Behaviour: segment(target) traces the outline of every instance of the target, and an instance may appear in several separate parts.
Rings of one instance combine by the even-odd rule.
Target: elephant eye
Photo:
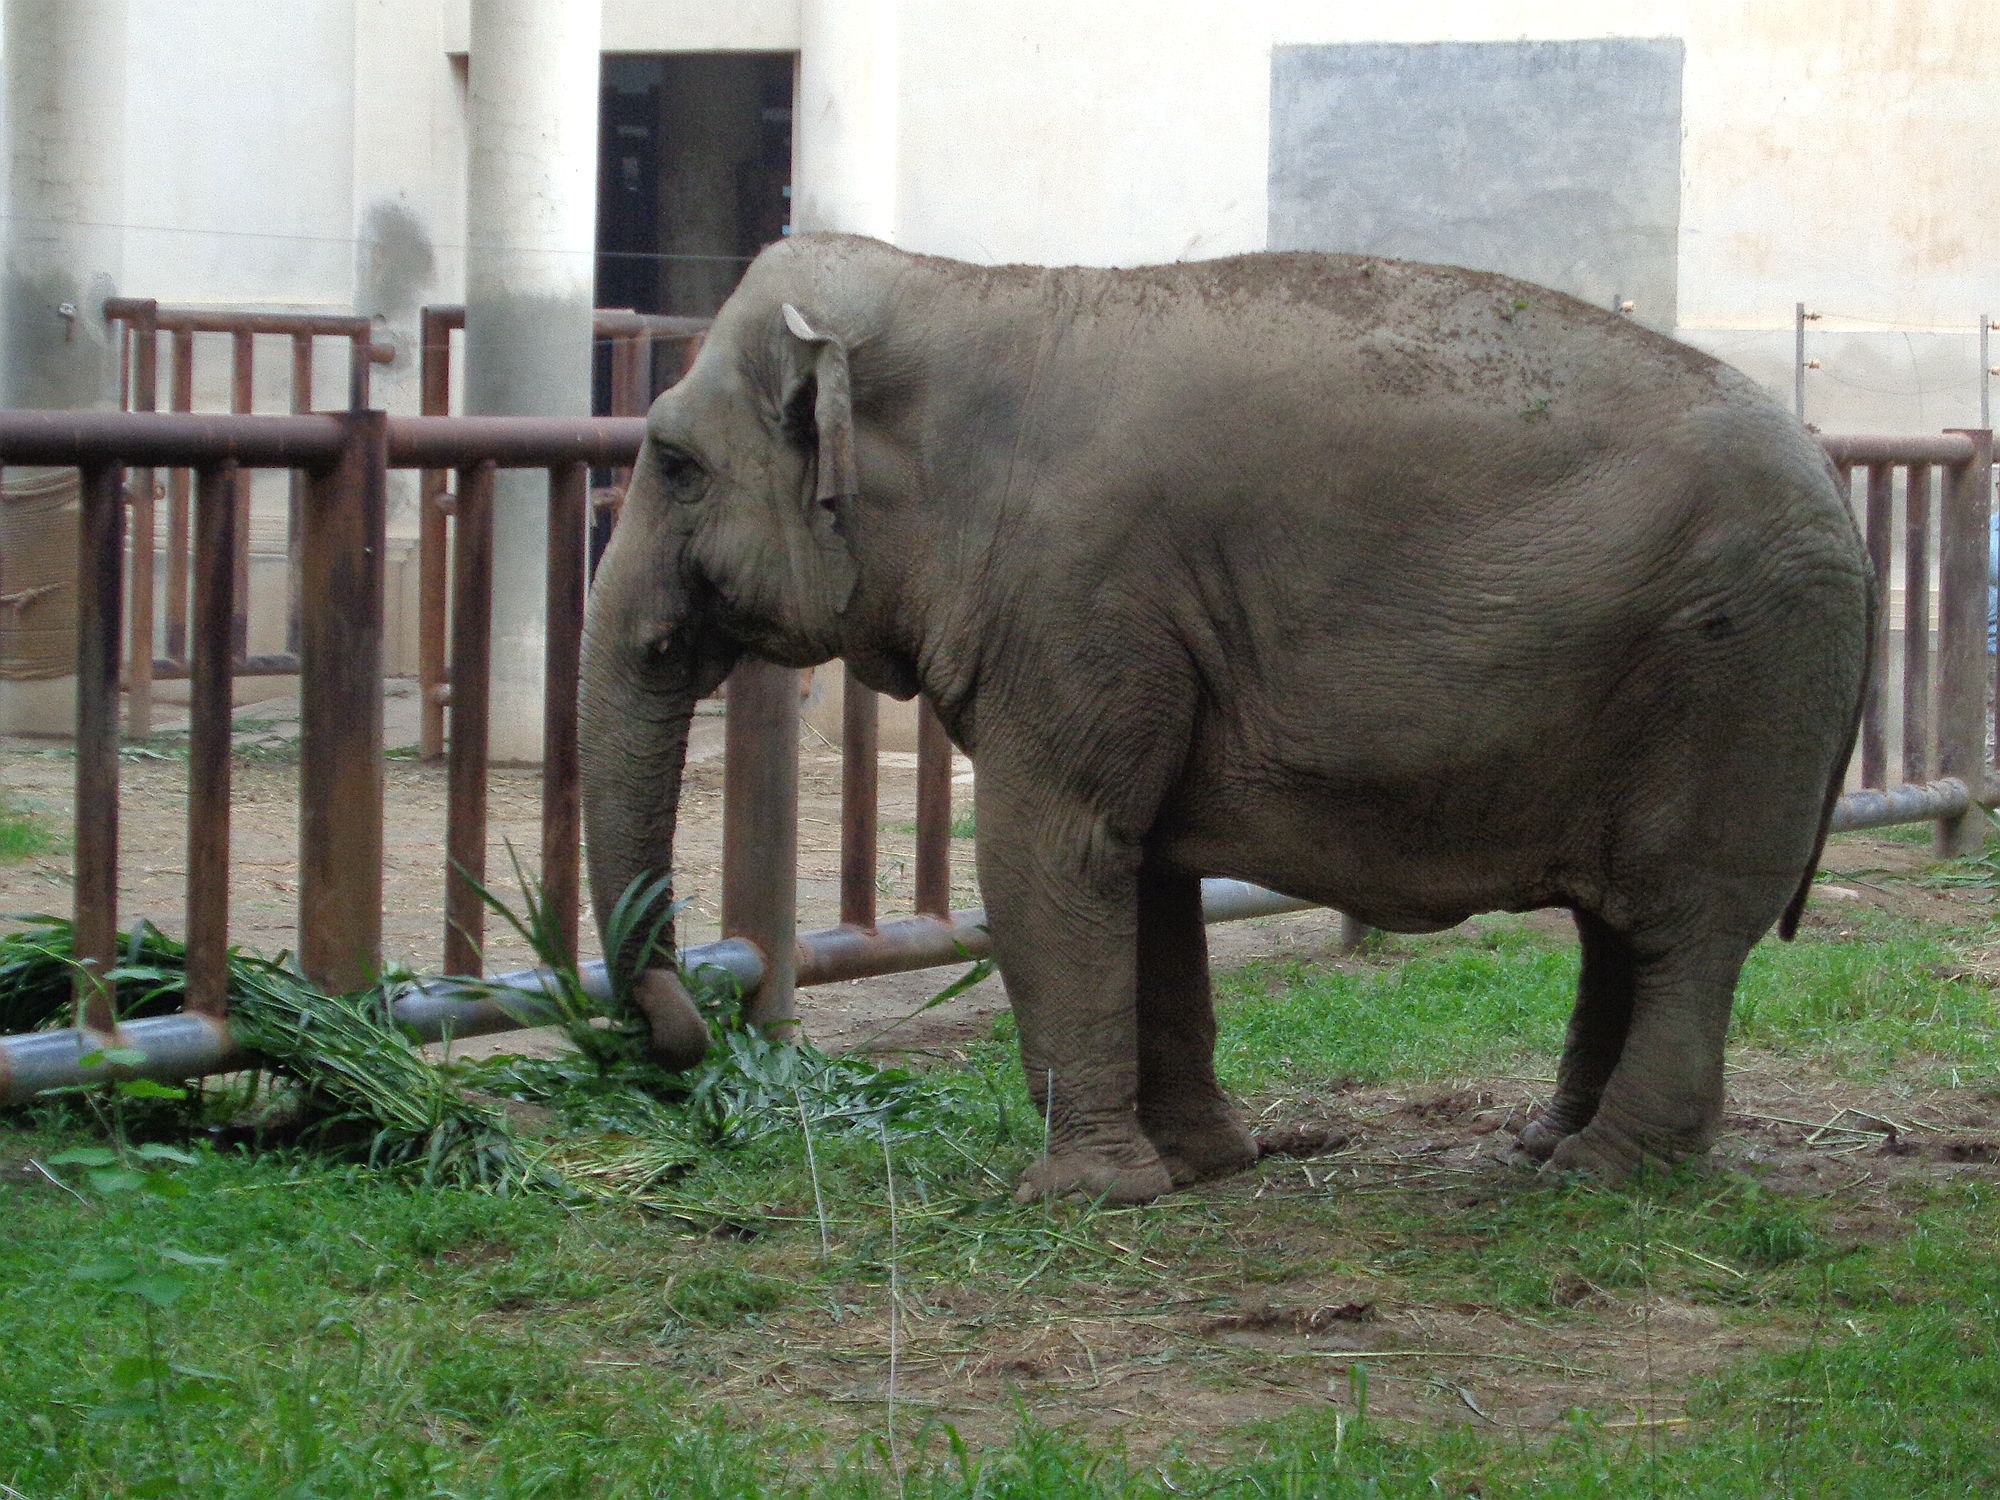
[[[689,500],[694,498],[704,471],[698,460],[683,450],[669,447],[659,450],[656,460],[662,482],[679,500]]]

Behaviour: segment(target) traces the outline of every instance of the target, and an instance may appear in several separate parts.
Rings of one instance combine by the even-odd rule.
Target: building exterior
[[[749,251],[787,225],[876,233],[907,248],[985,261],[1123,264],[1306,246],[1461,261],[1517,272],[1629,313],[1737,364],[1791,400],[1796,376],[1794,306],[1808,307],[1805,416],[1828,429],[1930,430],[1981,421],[1980,315],[2000,312],[1999,6],[1979,0],[1410,0],[1389,9],[1311,0],[539,0],[585,12],[600,29],[597,302],[657,311],[712,311]],[[479,16],[513,0],[9,0],[4,46],[17,62],[55,12],[90,13],[122,77],[123,122],[94,134],[108,183],[93,201],[124,203],[99,249],[117,291],[173,303],[354,311],[377,319],[397,358],[375,373],[378,404],[415,412],[418,308],[466,298],[470,78],[481,66]],[[282,489],[260,498],[252,545],[267,557],[282,544]],[[197,407],[226,407],[226,362],[209,362],[198,382]],[[10,319],[10,367],[55,324]],[[414,535],[414,486],[392,497],[392,534]],[[22,235],[23,148],[15,141],[12,243]],[[269,359],[267,406],[280,406],[284,360]],[[333,347],[319,388],[345,389]]]

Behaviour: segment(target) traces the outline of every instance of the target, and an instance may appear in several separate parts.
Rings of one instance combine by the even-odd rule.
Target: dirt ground
[[[1753,1273],[1708,1261],[1721,1295],[1695,1297],[1557,1275],[1542,1313],[1509,1312],[1475,1304],[1385,1297],[1367,1264],[1393,1247],[1327,1218],[1285,1212],[1289,1202],[1397,1195],[1418,1213],[1447,1215],[1536,1190],[1536,1179],[1509,1156],[1510,1126],[1526,1116],[1549,1080],[1503,1077],[1415,1091],[1357,1087],[1334,1098],[1261,1100],[1267,1156],[1254,1173],[1190,1190],[1231,1227],[1226,1245],[1166,1262],[1134,1253],[1125,1268],[1159,1272],[1150,1291],[1051,1300],[1024,1283],[907,1290],[899,1311],[898,1397],[908,1432],[930,1417],[950,1421],[968,1440],[1003,1441],[1019,1402],[1045,1424],[1116,1435],[1141,1458],[1321,1402],[1354,1412],[1348,1369],[1368,1353],[1368,1411],[1380,1417],[1526,1433],[1558,1431],[1574,1409],[1623,1413],[1601,1426],[1670,1430],[1685,1424],[1685,1394],[1695,1380],[1758,1348],[1862,1333],[1853,1325],[1811,1330],[1732,1317],[1732,1290],[1753,1288]],[[1912,1093],[1801,1077],[1797,1065],[1746,1052],[1731,1067],[1732,1111],[1711,1171],[1753,1170],[1763,1186],[1834,1203],[1829,1226],[1837,1241],[1876,1241],[1899,1231],[1913,1188],[1943,1175],[2000,1176],[1999,1092],[1989,1087]],[[823,1307],[792,1307],[759,1329],[757,1357],[715,1348],[717,1394],[768,1421],[830,1424],[843,1440],[882,1429],[890,1316],[877,1291],[857,1287],[835,1318]],[[1090,1231],[1114,1251],[1127,1248],[1104,1218]],[[1664,1244],[1653,1253],[1683,1266],[1695,1252]]]

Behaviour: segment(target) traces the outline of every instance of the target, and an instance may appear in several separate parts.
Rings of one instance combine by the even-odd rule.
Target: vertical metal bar
[[[1991,321],[1990,315],[1982,314],[1980,320],[1979,335],[1980,389],[1980,427],[1991,429],[1990,407],[1990,378],[1993,374],[1989,349]]]
[[[879,826],[879,697],[856,678],[851,669],[843,668],[843,698],[840,922],[865,929],[875,928],[877,916],[876,890]]]
[[[176,662],[186,660],[189,547],[189,470],[176,468],[169,474],[166,585],[165,654]],[[171,335],[170,409],[183,413],[192,411],[193,377],[193,333],[177,328]]]
[[[1921,784],[1929,779],[1931,698],[1930,545],[1930,508],[1931,468],[1927,465],[1915,464],[1908,466],[1905,511],[1905,566],[1903,736],[1903,781]]]
[[[495,466],[488,461],[458,471],[455,523],[452,529],[451,718],[448,751],[445,970],[448,974],[479,975],[485,910],[477,887],[485,878],[493,546],[492,519]]]
[[[217,1016],[226,1014],[229,889],[232,691],[231,635],[236,552],[239,546],[235,464],[226,463],[198,474],[195,510],[194,609],[190,698],[186,929],[187,1009]]]
[[[444,749],[447,616],[449,577],[447,518],[443,505],[447,481],[446,470],[423,470],[419,479],[419,623],[418,672],[420,692],[419,757],[425,760],[439,759]],[[447,415],[449,410],[450,328],[434,309],[426,306],[421,313],[420,408],[423,415]]]
[[[82,470],[77,581],[77,693],[73,910],[75,958],[79,966],[76,990],[79,1027],[108,1035],[114,1028],[113,986],[102,977],[114,967],[116,952],[119,776],[118,759],[118,692],[124,550],[124,515],[119,468],[100,462]]]
[[[1972,459],[1948,471],[1940,506],[1940,634],[1937,689],[1937,765],[1941,776],[1960,778],[1976,790],[1982,786],[1987,696],[1993,676],[1987,649],[1992,450],[1990,430],[1958,430],[1973,441]],[[1983,842],[1985,814],[1976,803],[1963,814],[1936,823],[1933,850],[1945,859],[1976,851]]]
[[[1887,766],[1887,712],[1890,671],[1889,649],[1891,620],[1888,601],[1893,547],[1893,502],[1891,465],[1879,463],[1867,467],[1864,531],[1879,600],[1884,602],[1875,615],[1861,733],[1861,773],[1864,786],[1881,789],[1889,785]]]
[[[915,905],[920,914],[945,915],[950,909],[951,772],[952,756],[949,738],[928,699],[922,699],[918,709]]]
[[[727,684],[723,826],[724,860],[721,923],[724,937],[740,937],[756,945],[764,962],[764,980],[745,1008],[745,1020],[763,1028],[787,1028],[796,1018],[796,878],[799,674],[795,670],[748,658],[734,670]]]
[[[354,989],[375,979],[380,964],[383,868],[383,613],[386,534],[387,422],[383,412],[346,415],[346,440],[335,466],[313,476],[301,520],[302,593],[306,603],[300,654],[301,702],[299,958],[306,975],[330,991]]]
[[[302,471],[294,470],[289,474],[286,534],[287,568],[287,606],[286,651],[298,652],[301,630],[299,520],[306,478]],[[291,408],[294,414],[310,413],[313,401],[313,360],[314,340],[310,334],[298,334],[292,338]]]
[[[1795,354],[1794,365],[1795,387],[1795,414],[1802,423],[1805,419],[1805,396],[1804,392],[1806,363],[1805,352],[1805,307],[1803,302],[1795,303]]]
[[[373,355],[373,337],[369,332],[353,334],[350,342],[349,393],[349,410],[367,410],[371,401],[371,386]]]
[[[580,901],[579,869],[580,813],[578,774],[578,699],[580,648],[584,601],[585,533],[588,510],[588,466],[575,462],[550,470],[547,556],[547,655],[544,716],[542,881],[544,901],[571,959],[577,954]]]
[[[636,400],[633,415],[642,416],[647,415],[656,393],[654,389],[654,353],[653,336],[649,329],[642,327],[632,335],[633,349],[633,377]]]
[[[157,559],[155,476],[151,467],[132,471],[128,482],[131,510],[131,570],[126,657],[126,734],[135,740],[145,737],[151,729],[154,647],[155,578]],[[158,393],[158,337],[153,312],[143,313],[127,326],[133,346],[129,407],[147,413],[156,410]]]
[[[247,656],[250,605],[249,578],[251,483],[250,470],[238,468],[237,473],[237,496],[239,545],[236,562],[237,571],[234,586],[232,637],[234,651],[239,659]],[[253,396],[254,335],[247,330],[232,334],[232,366],[231,413],[248,413],[252,410]]]

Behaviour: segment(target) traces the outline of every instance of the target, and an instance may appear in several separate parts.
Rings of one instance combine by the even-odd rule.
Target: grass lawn
[[[1845,898],[1824,897],[1800,943],[1759,949],[1739,1004],[1729,1132],[1713,1164],[1607,1191],[1524,1172],[1503,1161],[1507,1131],[1546,1089],[1575,977],[1574,947],[1542,919],[1502,919],[1438,939],[1392,941],[1357,962],[1254,965],[1226,977],[1221,1066],[1273,1149],[1255,1172],[1140,1208],[1014,1204],[1008,1188],[1041,1143],[1005,1027],[827,1106],[791,1073],[710,1103],[703,1149],[670,1131],[649,1164],[628,1149],[649,1121],[603,1090],[515,1106],[520,1129],[568,1162],[619,1145],[622,1177],[593,1193],[422,1188],[321,1151],[195,1133],[135,1099],[117,1162],[84,1101],[17,1112],[0,1125],[0,1482],[21,1496],[1112,1496],[1145,1495],[1956,1496],[2000,1491],[2000,1035],[1981,889],[1926,886],[1920,853],[1877,840],[1832,851]]]

